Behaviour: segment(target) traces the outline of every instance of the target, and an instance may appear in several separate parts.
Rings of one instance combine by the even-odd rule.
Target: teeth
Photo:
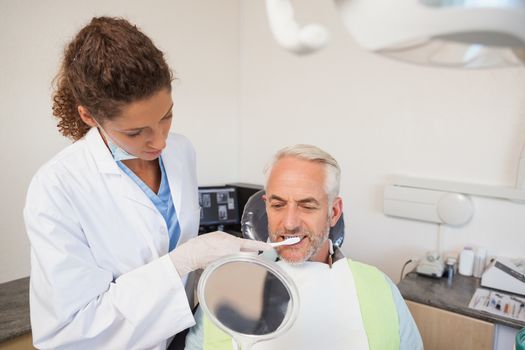
[[[285,240],[296,238],[298,239],[298,242],[303,240],[305,238],[304,236],[292,235],[282,235],[284,241]]]

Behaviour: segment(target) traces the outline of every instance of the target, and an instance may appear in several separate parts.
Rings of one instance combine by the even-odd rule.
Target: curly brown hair
[[[78,105],[85,107],[100,124],[106,119],[112,119],[120,114],[124,106],[132,102],[147,98],[164,88],[171,89],[172,74],[161,51],[154,45],[152,41],[135,26],[120,18],[99,17],[92,19],[90,23],[81,30],[65,49],[64,56],[60,69],[54,81],[53,108],[53,115],[59,120],[57,125],[59,130],[63,135],[76,141],[86,134],[90,127],[82,121],[78,112]]]

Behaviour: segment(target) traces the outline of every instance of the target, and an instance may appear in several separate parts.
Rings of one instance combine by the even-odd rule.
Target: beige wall
[[[237,128],[239,85],[239,5],[237,0],[204,0],[106,1],[98,0],[86,1],[14,1],[0,0],[0,121],[0,142],[3,170],[0,179],[2,198],[0,202],[0,283],[29,275],[29,244],[24,231],[22,211],[26,189],[32,176],[38,167],[69,143],[57,133],[51,112],[50,97],[51,92],[50,83],[56,71],[61,53],[65,44],[91,17],[101,15],[125,16],[142,28],[167,55],[171,66],[179,79],[175,85],[173,130],[187,135],[193,142],[198,153],[199,182],[203,184],[221,183],[235,180],[237,175]]]
[[[375,55],[358,47],[344,28],[332,1],[308,0],[294,0],[297,17],[301,23],[317,22],[328,27],[333,37],[327,49],[310,56],[298,57],[279,48],[271,36],[264,15],[264,1],[241,1],[241,145],[240,176],[244,182],[263,182],[261,161],[269,158],[276,149],[292,143],[313,143],[331,152],[342,165],[342,190],[347,231],[344,251],[353,258],[376,264],[397,281],[403,261],[413,256],[417,257],[436,247],[437,225],[385,217],[382,213],[382,191],[388,174],[398,173],[433,178],[513,186],[520,150],[525,141],[525,69],[470,71],[439,69],[409,65]],[[444,250],[459,250],[466,244],[486,246],[491,254],[522,256],[525,245],[525,205],[504,201],[473,198],[476,211],[472,222],[461,228],[441,227]]]
[[[380,57],[359,48],[345,30],[330,0],[294,0],[300,22],[317,21],[331,29],[332,41],[326,50],[310,56],[298,57],[284,51],[275,44],[267,26],[263,0],[228,0],[104,1],[76,2],[60,0],[42,2],[0,0],[0,121],[0,142],[3,170],[0,183],[3,198],[0,202],[0,283],[29,274],[29,246],[24,230],[21,211],[27,186],[36,169],[69,142],[56,133],[50,109],[50,81],[55,73],[63,46],[82,25],[95,15],[122,15],[137,23],[165,52],[179,79],[174,89],[175,113],[173,129],[189,136],[198,151],[199,183],[206,184],[240,181],[262,183],[262,167],[274,151],[281,146],[301,142],[317,144],[335,155],[343,167],[342,187],[348,235],[343,250],[354,258],[378,265],[396,280],[403,262],[409,257],[420,256],[436,246],[437,225],[385,217],[382,213],[382,190],[388,174],[401,173],[427,177],[501,185],[513,185],[518,156],[525,139],[525,70],[521,68],[503,70],[463,71],[412,66]],[[459,250],[464,244],[483,245],[493,254],[518,256],[525,245],[525,205],[496,200],[475,198],[476,213],[472,222],[462,228],[443,227],[441,233],[445,250]]]

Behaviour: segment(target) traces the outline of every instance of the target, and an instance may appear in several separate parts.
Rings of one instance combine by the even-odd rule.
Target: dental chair
[[[265,193],[265,190],[260,190],[251,196],[246,203],[241,220],[241,229],[243,238],[262,241],[267,241],[268,237],[268,221],[265,202],[262,197]],[[334,246],[340,248],[344,239],[344,219],[342,214],[336,224],[330,229],[329,236]]]
[[[241,230],[243,238],[263,241],[267,241],[269,235],[268,232],[268,221],[265,202],[262,197],[265,193],[265,190],[260,190],[249,197],[244,208],[241,220]],[[334,246],[340,248],[344,239],[344,219],[342,214],[335,226],[330,228],[329,236]],[[180,350],[184,349],[185,339],[188,330],[185,330],[177,335],[168,348],[168,350]],[[270,283],[268,287],[269,289],[279,287]],[[220,312],[231,312],[231,310],[225,309]],[[264,293],[270,293],[267,289]],[[265,324],[261,326],[273,326]]]

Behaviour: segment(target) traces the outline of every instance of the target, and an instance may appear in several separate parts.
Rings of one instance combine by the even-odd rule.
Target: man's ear
[[[267,198],[266,194],[264,194],[260,197],[262,198],[264,202],[267,202]]]
[[[83,122],[92,127],[95,127],[99,125],[91,115],[89,111],[83,106],[79,105],[77,109],[80,117],[81,118]]]
[[[331,209],[330,224],[331,227],[335,226],[335,225],[341,216],[342,215],[343,207],[342,198],[340,197],[336,197],[333,201]]]

